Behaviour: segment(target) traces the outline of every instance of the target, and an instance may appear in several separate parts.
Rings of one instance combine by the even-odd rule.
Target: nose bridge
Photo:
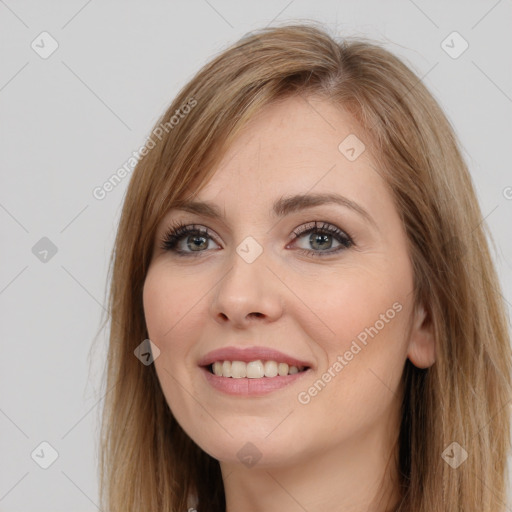
[[[263,318],[276,320],[281,314],[281,295],[272,273],[267,269],[268,259],[262,245],[249,235],[235,249],[229,257],[229,269],[223,278],[219,282],[212,301],[211,310],[215,318],[229,320],[236,324],[242,324],[252,318]]]

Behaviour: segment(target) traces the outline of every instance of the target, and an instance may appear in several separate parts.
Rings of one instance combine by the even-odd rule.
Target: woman
[[[509,450],[510,347],[505,313],[472,183],[450,124],[419,78],[399,59],[377,45],[361,39],[337,41],[313,24],[264,29],[241,40],[206,65],[182,90],[156,126],[130,181],[115,246],[110,305],[112,316],[101,449],[101,490],[104,509],[111,511],[296,511],[505,511],[506,460]]]

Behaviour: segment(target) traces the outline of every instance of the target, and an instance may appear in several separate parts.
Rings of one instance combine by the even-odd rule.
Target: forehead
[[[229,147],[209,180],[193,197],[201,200],[214,202],[218,199],[247,200],[249,195],[253,201],[268,199],[274,201],[278,196],[311,192],[349,194],[358,197],[365,191],[367,196],[374,196],[385,186],[381,174],[368,148],[369,142],[365,133],[350,114],[340,107],[324,99],[298,96],[288,98],[267,106],[246,124]]]

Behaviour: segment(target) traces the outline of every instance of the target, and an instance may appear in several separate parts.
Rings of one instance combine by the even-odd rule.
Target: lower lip
[[[285,387],[301,379],[304,375],[309,374],[310,369],[294,374],[283,376],[256,378],[239,378],[221,377],[211,373],[206,367],[200,367],[209,384],[214,388],[229,395],[242,396],[261,396]]]

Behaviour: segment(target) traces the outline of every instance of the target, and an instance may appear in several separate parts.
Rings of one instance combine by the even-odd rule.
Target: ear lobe
[[[436,357],[435,350],[435,341],[433,331],[433,325],[422,304],[415,309],[410,336],[408,351],[407,355],[409,359],[416,367],[425,369],[433,365]]]

